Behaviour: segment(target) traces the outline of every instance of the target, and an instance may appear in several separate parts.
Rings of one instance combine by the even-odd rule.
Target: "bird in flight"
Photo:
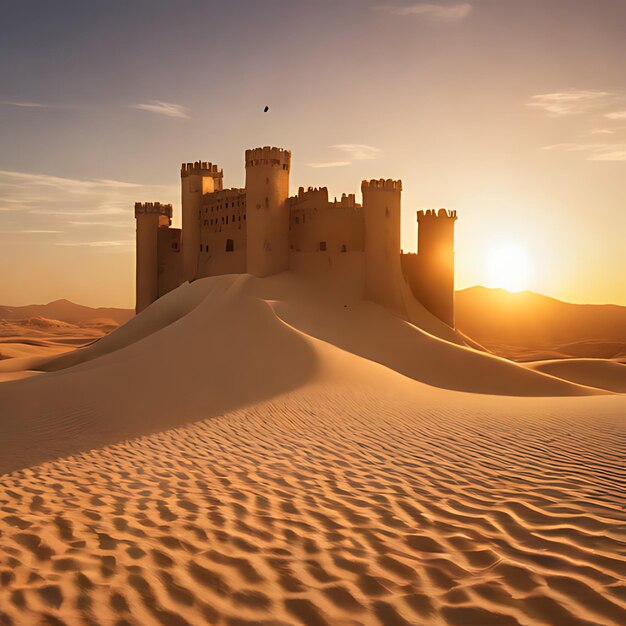
[[[264,108],[264,112],[268,112],[269,110],[269,106],[265,106]]]

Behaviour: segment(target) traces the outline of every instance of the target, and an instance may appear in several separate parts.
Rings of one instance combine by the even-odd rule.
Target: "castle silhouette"
[[[356,202],[355,194],[343,194],[340,200],[329,200],[327,188],[299,188],[297,195],[289,197],[291,151],[279,148],[264,147],[245,150],[246,188],[223,189],[223,171],[214,164],[202,161],[181,164],[182,205],[182,229],[171,228],[172,205],[155,202],[135,203],[136,231],[136,313],[140,312],[156,300],[184,282],[210,276],[235,273],[249,273],[262,278],[285,271],[306,272],[350,271],[363,285],[363,296],[406,318],[407,298],[414,296],[430,313],[454,328],[454,226],[456,211],[418,211],[418,254],[403,254],[400,248],[400,220],[402,184],[400,180],[364,180],[361,185],[362,205]]]

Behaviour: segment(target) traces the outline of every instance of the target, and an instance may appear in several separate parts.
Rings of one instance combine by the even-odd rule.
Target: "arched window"
[[[230,252],[234,251],[234,243],[233,239],[227,239],[226,242],[226,252]]]
[[[347,249],[346,244],[342,244],[340,250],[342,252],[347,252]]]

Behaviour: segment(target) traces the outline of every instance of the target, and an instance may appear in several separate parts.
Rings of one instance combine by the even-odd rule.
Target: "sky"
[[[402,178],[402,246],[405,251],[416,250],[416,210],[443,207],[456,210],[456,288],[480,284],[503,287],[501,264],[514,257],[519,286],[571,302],[626,304],[626,2],[622,0],[314,0],[175,0],[65,0],[61,2],[22,0],[1,5],[0,23],[0,304],[21,305],[65,298],[92,306],[134,307],[134,201],[171,202],[180,214],[179,163],[207,159],[224,168],[226,186],[244,186],[244,149],[271,144],[292,149],[291,187],[328,185],[331,196],[359,192],[361,179]]]

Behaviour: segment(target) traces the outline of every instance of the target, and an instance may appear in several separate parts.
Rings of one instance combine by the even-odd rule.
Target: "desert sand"
[[[62,355],[15,358],[0,362],[0,373],[16,375],[25,369],[44,373],[0,385],[0,545],[0,624],[259,624],[352,625],[616,625],[626,623],[624,477],[623,473],[625,396],[609,391],[595,361],[570,362],[568,371],[519,365],[474,349],[415,304],[411,324],[360,298],[358,288],[340,280],[324,287],[287,273],[260,280],[247,275],[201,279],[167,294],[122,327],[89,346]],[[612,389],[625,383],[625,365],[610,366]]]

